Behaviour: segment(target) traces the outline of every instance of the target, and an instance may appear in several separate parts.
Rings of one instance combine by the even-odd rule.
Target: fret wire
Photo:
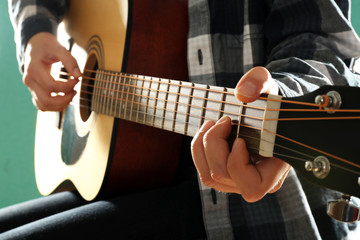
[[[201,87],[193,89],[192,97],[191,99],[190,112],[188,112],[192,115],[196,115],[203,116],[205,111],[204,106],[205,102],[204,97],[206,96],[207,92],[207,87],[204,85],[199,85],[203,88],[199,88]],[[190,122],[191,122],[195,123],[191,125],[196,125],[199,129],[202,124],[203,120],[202,118],[195,118],[189,115],[188,120]],[[188,130],[187,128],[188,133],[190,131],[194,133],[198,130],[196,129],[190,129],[188,124]],[[193,96],[200,96],[200,98],[196,98]]]
[[[165,88],[166,86],[166,90],[164,98],[164,110],[162,111],[162,115],[161,128],[164,129],[165,121],[165,117],[167,105],[168,101],[167,101],[169,96],[170,86],[170,80],[168,79],[164,81],[166,81]]]
[[[119,118],[123,113],[124,107],[125,102],[124,104],[123,100],[124,102],[124,95],[125,91],[124,86],[125,88],[124,80],[125,82],[125,77],[123,76],[120,77],[121,87],[121,94],[120,101],[119,116],[118,114]]]
[[[133,87],[132,101],[130,109],[130,116],[129,120],[131,121],[132,119],[133,113],[132,115],[133,111],[133,107],[135,100],[136,91],[135,91],[137,87],[138,81],[137,79],[136,79],[131,82],[133,82],[132,86],[133,85],[132,89]]]
[[[110,100],[109,93],[110,89],[109,87],[111,74],[110,74],[106,76],[106,81],[107,79],[105,86],[106,89],[104,90],[105,100],[104,109],[104,113],[109,114],[109,106],[108,108]]]
[[[92,102],[91,106],[91,110],[98,109],[98,97],[99,97],[97,93],[98,89],[96,86],[97,86],[98,82],[99,81],[94,81],[93,84],[93,88],[89,95],[91,95]],[[100,71],[98,70],[96,74],[96,78],[100,78]],[[84,85],[84,82],[83,83]]]
[[[109,99],[110,97],[109,92],[110,90],[109,86],[111,74],[107,74],[109,75],[106,75],[106,79],[105,88],[103,91],[104,91],[104,112],[105,114],[109,114],[109,103],[110,99]]]
[[[117,90],[116,96],[117,100],[116,98],[115,113],[115,115],[118,116],[118,115],[121,110],[120,111],[121,105],[121,101],[119,97],[120,91],[120,85],[121,87],[120,83],[121,79],[118,75],[116,78],[116,82],[118,83],[116,87],[116,92]]]
[[[189,125],[188,124],[190,111],[191,109],[192,102],[193,88],[191,88],[189,93],[189,97],[186,114],[185,121],[185,122],[184,132],[187,136],[188,130]],[[191,83],[191,86],[194,86],[194,83]]]
[[[100,100],[101,98],[100,105],[101,112],[104,112],[104,108],[103,110],[105,103],[104,104],[105,99],[105,95],[102,89],[103,89],[106,82],[106,81],[103,82],[102,81],[100,86],[102,87],[99,89],[100,95]],[[105,80],[106,75],[105,76],[103,71],[102,73],[102,76]]]
[[[211,118],[219,119],[220,113],[219,115],[219,111],[221,111],[221,103],[218,101],[222,99],[222,97],[221,93],[217,92],[209,92],[208,94],[207,107],[205,112],[205,116]],[[223,90],[225,88],[213,86],[210,88],[217,89],[221,89]]]
[[[157,85],[157,88],[155,92],[156,97],[154,105],[154,114],[153,118],[154,122],[154,125],[158,125],[158,116],[161,115],[164,110],[164,109],[159,108],[160,105],[162,101],[161,96],[161,95],[163,92],[162,90],[160,93],[161,85],[164,84],[160,78]],[[160,122],[159,125],[160,125],[162,121],[160,118]],[[158,114],[159,110],[161,112]],[[164,101],[165,103],[165,98]]]
[[[220,110],[218,114],[218,119],[219,119],[223,116],[224,106],[225,99],[225,95],[224,93],[226,89],[224,87],[222,94],[222,96],[220,106]]]
[[[201,117],[202,115],[200,126],[204,123],[205,119],[205,114],[206,110],[205,110],[207,107],[207,101],[208,103],[207,99],[208,100],[209,93],[208,89],[209,91],[209,86],[206,86],[206,90],[208,91],[205,91],[205,99],[202,110]]]
[[[150,85],[149,86],[147,89],[147,95],[145,108],[144,121],[145,122],[146,122],[146,118],[148,110],[149,103],[150,99],[150,88],[151,82],[149,81],[146,82]],[[145,77],[144,78],[145,80]]]
[[[243,117],[246,104],[245,102],[244,105],[241,105],[239,111],[239,117],[238,122],[239,124],[237,126],[237,135],[238,137],[240,133],[241,123],[243,123]]]
[[[178,98],[179,86],[173,85],[173,84],[169,84],[168,87],[169,87],[167,95],[166,104],[166,108],[171,110],[169,111],[165,111],[165,118],[169,118],[169,124],[164,124],[165,129],[172,131],[174,130],[176,117],[176,101],[178,101]],[[169,80],[170,83],[174,80]]]
[[[175,103],[174,116],[172,127],[172,131],[175,131],[176,125],[176,121],[175,121],[177,117],[178,113],[179,101],[181,89],[181,83],[178,87],[177,92],[176,99]]]
[[[110,96],[112,96],[112,101],[110,102],[112,102],[110,106],[110,111],[113,115],[115,110],[115,105],[117,101],[116,102],[115,94],[114,89],[115,91],[115,76],[112,76],[111,79],[111,89]]]
[[[127,107],[129,100],[128,101],[129,92],[128,90],[129,86],[127,82],[128,82],[129,79],[126,75],[124,78],[124,102],[122,110],[123,115],[123,119],[128,119],[126,118],[127,112]]]
[[[91,104],[91,108],[94,109],[94,108],[97,109],[98,99],[98,94],[91,94],[92,103]],[[93,83],[93,88],[91,93],[95,93],[94,92],[96,93],[98,90],[98,88],[96,88],[97,81]],[[96,73],[96,78],[100,78],[99,77],[100,72],[98,70]]]
[[[139,78],[139,79],[141,82],[141,86],[139,96],[139,103],[143,102],[142,101],[143,89],[144,84],[144,80]],[[139,113],[137,112],[136,117],[136,121],[139,122]],[[140,110],[140,104],[136,104],[138,105],[137,111],[141,111]]]
[[[175,124],[175,131],[184,133],[185,131],[186,124],[185,124],[187,116],[186,114],[189,107],[189,102],[190,98],[189,96],[190,88],[185,87],[188,86],[192,84],[193,83],[186,82],[182,82],[182,86],[180,90],[180,93],[182,93],[179,97],[179,103],[186,103],[184,104],[178,104],[178,109],[180,109],[177,113],[176,119],[177,119],[176,123]]]

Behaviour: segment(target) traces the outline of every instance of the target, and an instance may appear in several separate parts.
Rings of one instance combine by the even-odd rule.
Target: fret
[[[222,111],[224,116],[228,116],[231,118],[235,128],[235,131],[231,134],[234,134],[233,139],[237,137],[239,137],[240,125],[239,123],[243,120],[242,119],[243,103],[242,103],[235,97],[234,93],[234,89],[226,89],[224,93],[223,100],[224,102]]]
[[[163,128],[167,130],[174,131],[175,127],[176,115],[177,108],[179,97],[180,90],[179,81],[171,80],[170,79],[168,86],[168,91],[167,98],[166,109],[164,117],[164,121]]]
[[[186,82],[179,82],[181,83],[180,90],[177,107],[177,111],[176,118],[175,127],[174,132],[185,134],[186,130],[190,102],[192,89],[192,83]]]
[[[160,82],[158,97],[157,110],[156,117],[157,115],[160,119],[160,123],[159,127],[163,129],[164,129],[165,121],[165,114],[167,111],[168,98],[170,85],[169,86],[170,80],[166,79],[160,79],[161,84]]]
[[[147,112],[148,118],[151,120],[147,123],[152,126],[154,125],[155,117],[154,115],[156,110],[156,101],[158,90],[157,92],[159,83],[151,77],[150,80],[150,84],[148,104],[148,110]]]
[[[120,98],[119,109],[118,118],[122,118],[121,117],[123,114],[125,101],[124,97],[125,93],[125,89],[124,82],[125,84],[125,79],[124,75],[126,74],[121,73],[120,80],[119,78],[120,90]]]
[[[137,91],[139,95],[139,97],[137,103],[136,120],[134,121],[139,122],[140,122],[139,120],[139,116],[141,116],[142,106],[143,96],[144,82],[144,78],[140,79],[138,75],[137,78],[141,83],[138,88]]]
[[[236,137],[240,137],[241,125],[242,123],[243,125],[244,117],[243,119],[244,113],[244,111],[246,107],[247,103],[244,103],[242,102],[238,112],[239,112],[238,119],[237,124],[238,122],[237,126]]]
[[[100,83],[99,86],[99,99],[100,97],[99,105],[100,103],[99,109],[101,113],[104,113],[105,100],[104,96],[104,92],[106,76],[104,70],[102,73],[102,77],[99,83]]]
[[[241,122],[241,116],[239,116],[242,106],[242,103],[237,99],[233,93],[234,90],[232,89],[225,89],[225,90],[223,94],[223,105],[221,106],[222,110],[222,115],[227,116],[229,116],[232,120]]]
[[[101,77],[101,71],[99,70],[96,71],[95,79],[96,79],[94,82],[93,86],[94,86],[93,90],[92,101],[92,107],[91,105],[92,110],[96,111],[98,108],[99,97],[98,95],[99,87],[98,89],[99,81],[97,79],[100,79]]]
[[[136,112],[134,112],[134,104],[137,104],[134,102],[137,102],[138,97],[136,91],[138,82],[137,78],[131,78],[130,82],[132,83],[131,86],[132,90],[131,92],[132,94],[131,99],[129,119],[130,121],[133,120],[133,116],[135,115],[136,117]]]
[[[117,74],[115,78],[116,85],[115,90],[115,94],[116,102],[115,107],[114,116],[118,117],[120,112],[121,104],[121,97],[120,99],[121,93],[121,84],[120,80],[121,78],[119,74]]]
[[[261,135],[260,139],[261,139],[259,146],[260,151],[258,152],[263,156],[267,157],[271,157],[273,156],[273,152],[275,141],[275,134],[271,134],[277,132],[277,121],[266,121],[266,119],[278,119],[279,115],[279,111],[276,110],[281,108],[280,107],[280,102],[278,101],[273,101],[269,100],[264,103],[266,111],[265,110],[263,114],[263,119],[265,119],[262,123],[262,129],[266,129],[266,131],[261,131]],[[268,99],[275,99],[279,100],[283,97],[275,95],[274,95],[268,95]]]
[[[104,87],[102,89],[102,93],[104,101],[103,108],[103,113],[108,115],[109,98],[108,96],[109,92],[109,88],[110,78],[109,72],[105,72],[104,77],[105,75],[104,83]]]
[[[153,91],[154,101],[154,107],[152,115],[152,126],[156,126],[160,127],[162,122],[162,119],[158,116],[161,116],[162,110],[160,106],[163,105],[164,101],[161,100],[160,97],[162,93],[160,91],[161,82],[159,78],[152,78],[153,83],[153,87],[154,87],[152,91]]]
[[[260,147],[260,142],[261,130],[255,130],[257,129],[261,129],[262,127],[264,112],[264,110],[260,109],[255,109],[258,108],[265,108],[265,105],[266,101],[262,100],[257,100],[257,101],[250,103],[246,104],[244,107],[243,112],[243,116],[241,122],[241,127],[239,135],[242,138],[247,142],[247,147],[248,147],[250,151],[254,151],[258,153],[259,145]],[[257,117],[262,119],[257,119],[256,119],[252,117]],[[251,128],[246,126],[250,126],[254,128]],[[252,108],[252,107],[256,107],[256,108]]]
[[[129,92],[129,77],[128,79],[127,74],[123,74],[125,75],[123,78],[123,101],[124,99],[122,110],[122,119],[127,119],[128,106]]]
[[[221,92],[224,91],[225,88],[222,87],[212,86],[210,87],[211,91],[208,92],[207,102],[206,105],[206,110],[204,115],[205,119],[203,120],[208,120],[217,121],[222,114],[221,115],[222,102],[223,96]]]
[[[187,135],[188,135],[189,121],[191,107],[193,96],[192,98],[194,89],[194,83],[191,83],[191,88],[189,94],[189,99],[187,107],[186,117],[185,124],[184,134]]]
[[[150,115],[148,115],[149,108],[150,94],[150,86],[151,84],[150,79],[144,76],[144,80],[143,97],[144,95],[142,102],[143,107],[144,105],[144,112],[143,110],[144,115],[143,116],[143,124],[148,124],[149,121],[150,123],[149,117],[150,119]]]
[[[110,79],[108,91],[109,95],[108,94],[110,104],[109,104],[108,108],[109,115],[114,116],[115,104],[116,104],[115,89],[115,74],[117,73],[111,72],[110,77]]]
[[[208,92],[208,87],[207,85],[195,84],[193,92],[193,96],[192,98],[188,121],[187,135],[191,136],[195,136],[196,133],[199,129],[203,123],[203,118],[205,111],[206,100]]]

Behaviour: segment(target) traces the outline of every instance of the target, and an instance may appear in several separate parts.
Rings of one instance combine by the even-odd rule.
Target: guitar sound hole
[[[91,113],[92,109],[92,99],[94,92],[94,84],[96,76],[96,71],[98,68],[98,62],[97,57],[93,54],[91,54],[88,58],[88,59],[83,72],[84,72],[81,86],[80,99],[80,114],[81,118],[84,122],[87,121]]]

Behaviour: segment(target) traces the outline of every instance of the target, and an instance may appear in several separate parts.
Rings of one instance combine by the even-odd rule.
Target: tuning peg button
[[[341,199],[336,201],[332,201],[328,202],[327,209],[327,214],[334,219],[338,221],[345,222],[349,223],[358,221],[360,217],[360,207],[356,203],[351,200],[351,196],[343,194]]]

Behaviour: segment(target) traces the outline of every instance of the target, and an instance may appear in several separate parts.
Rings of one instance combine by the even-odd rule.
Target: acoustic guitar
[[[104,1],[88,0],[84,3],[78,0],[70,2],[70,10],[64,22],[67,30],[74,42],[72,52],[83,68],[83,74],[78,95],[63,113],[38,112],[36,132],[35,162],[36,180],[40,193],[47,195],[62,189],[75,189],[87,200],[92,200],[101,194],[152,188],[171,184],[177,169],[183,136],[194,136],[205,120],[216,120],[225,115],[233,120],[232,138],[241,137],[245,139],[249,150],[264,156],[277,156],[290,164],[312,182],[354,196],[360,196],[360,159],[358,155],[360,130],[360,101],[355,100],[360,94],[360,88],[325,86],[312,93],[297,98],[283,98],[279,96],[267,95],[250,104],[241,103],[233,96],[233,89],[188,82],[186,49],[188,21],[187,16],[187,0],[161,1],[157,0],[117,1]],[[61,69],[58,78],[66,81],[69,77],[65,70]]]

